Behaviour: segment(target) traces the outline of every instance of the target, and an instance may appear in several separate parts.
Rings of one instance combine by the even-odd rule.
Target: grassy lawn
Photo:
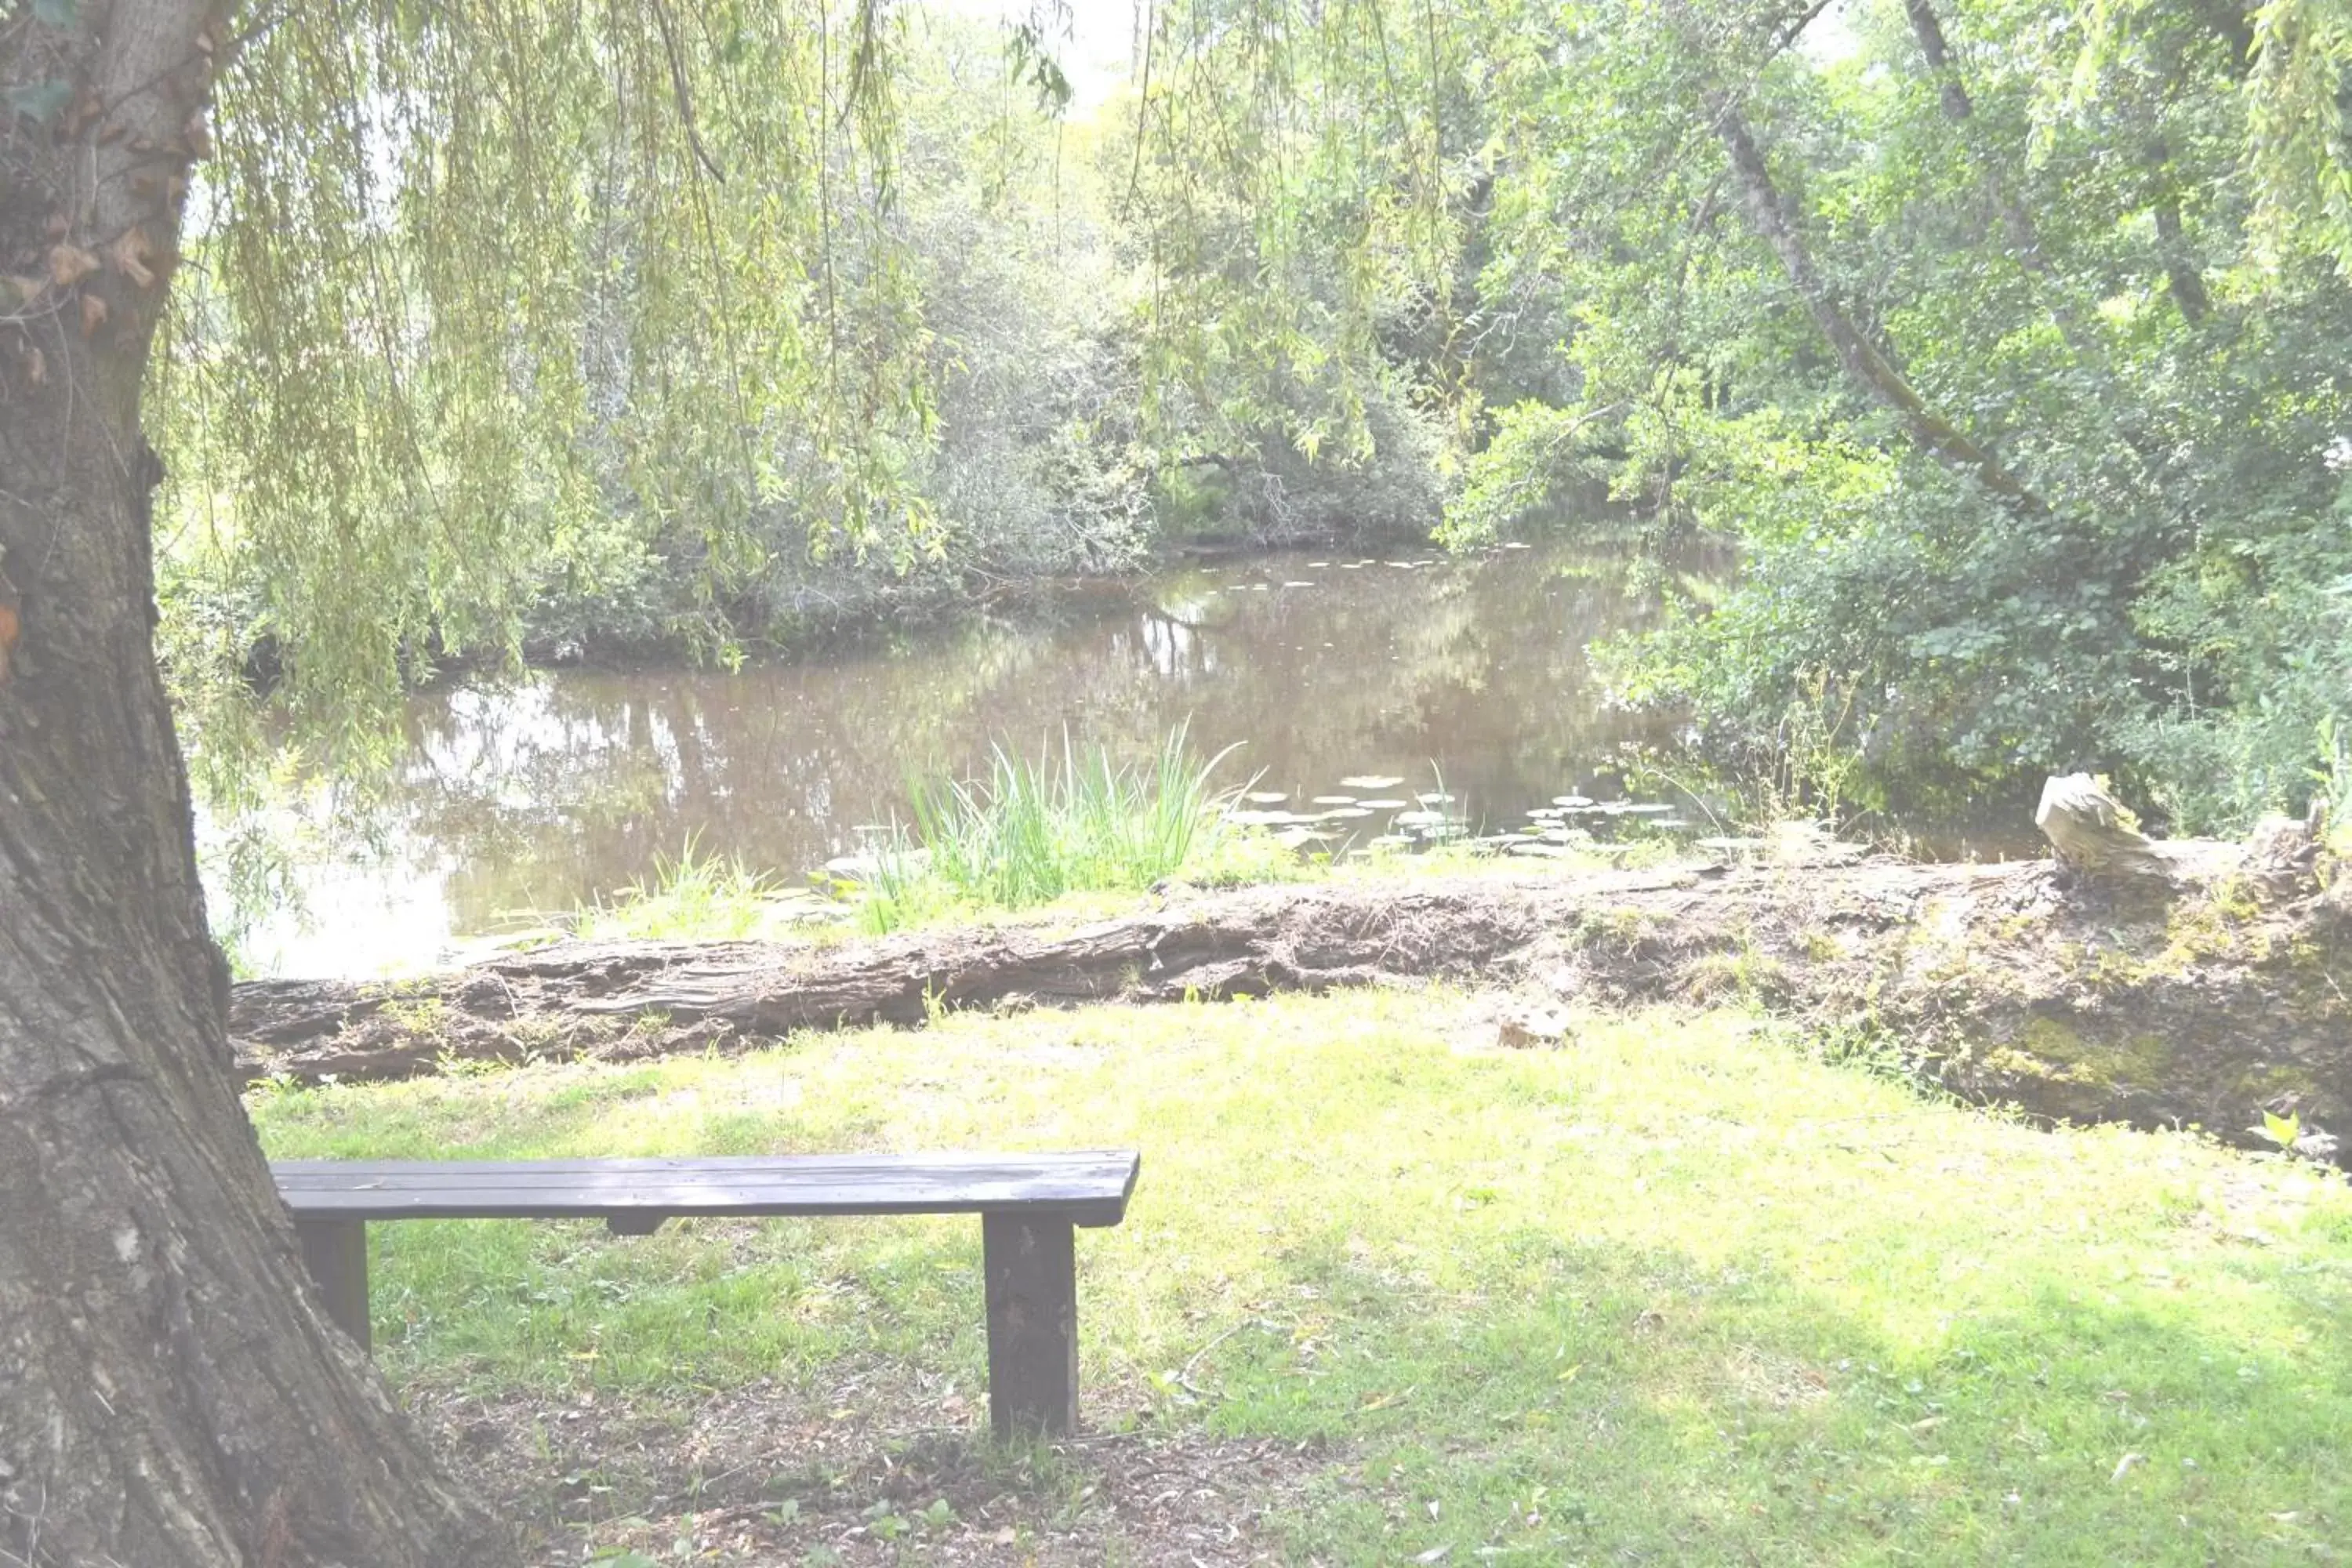
[[[1561,1049],[1499,1051],[1475,995],[1377,992],[1153,1009],[946,1017],[929,1029],[813,1036],[764,1054],[621,1067],[541,1067],[383,1087],[257,1090],[251,1110],[273,1155],[421,1157],[1138,1146],[1145,1164],[1128,1224],[1079,1236],[1086,1415],[1096,1436],[1060,1456],[986,1452],[977,1225],[969,1221],[684,1222],[642,1240],[570,1225],[419,1223],[375,1227],[376,1342],[395,1384],[454,1434],[551,1473],[532,1512],[552,1563],[625,1542],[656,1562],[1896,1563],[2177,1563],[2336,1561],[2352,1521],[2352,1194],[2331,1173],[2168,1136],[2102,1129],[2047,1132],[1930,1100],[1864,1066],[1820,1061],[1787,1031],[1736,1013],[1587,1018]],[[1197,1468],[1152,1515],[1118,1485],[1174,1456]],[[696,1436],[705,1411],[771,1413],[731,1454]],[[1215,1538],[1173,1548],[1161,1521],[1222,1518],[1211,1494],[1247,1502]]]

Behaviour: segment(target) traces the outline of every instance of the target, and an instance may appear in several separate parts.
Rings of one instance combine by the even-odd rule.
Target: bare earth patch
[[[943,1383],[877,1373],[812,1392],[764,1381],[701,1398],[512,1391],[484,1398],[451,1391],[411,1390],[412,1405],[451,1461],[524,1537],[529,1562],[550,1568],[632,1551],[656,1561],[737,1565],[919,1563],[1081,1568],[1117,1563],[1144,1568],[1231,1568],[1278,1560],[1265,1518],[1347,1462],[1328,1447],[1151,1428],[1085,1436],[1045,1449],[997,1448],[985,1437],[985,1394],[968,1400]]]

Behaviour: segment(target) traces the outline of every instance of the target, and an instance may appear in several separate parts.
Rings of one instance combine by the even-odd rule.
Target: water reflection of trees
[[[900,647],[724,672],[563,672],[500,690],[462,690],[420,698],[412,708],[409,760],[382,802],[394,837],[445,867],[457,925],[478,929],[505,910],[563,906],[647,873],[688,841],[793,877],[850,844],[855,825],[887,819],[914,768],[976,768],[992,742],[1030,750],[1071,737],[1140,759],[1179,721],[1205,751],[1240,743],[1229,777],[1262,773],[1269,787],[1325,794],[1346,774],[1375,771],[1426,782],[1433,763],[1473,814],[1506,816],[1580,781],[1643,723],[1598,706],[1585,647],[1647,613],[1619,562],[1521,552],[1464,566],[1340,568],[1290,557],[1171,576],[1128,595],[1092,595],[1049,616],[981,625]]]

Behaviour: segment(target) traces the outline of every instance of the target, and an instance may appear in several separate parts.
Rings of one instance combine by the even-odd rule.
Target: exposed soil
[[[274,981],[236,986],[230,1031],[247,1073],[354,1080],[430,1073],[443,1058],[630,1058],[769,1042],[793,1032],[886,1021],[918,1026],[939,1010],[1136,1003],[1439,979],[1586,1005],[1747,999],[1832,1032],[1841,1043],[1895,1053],[1916,1072],[1978,1100],[2013,1101],[2049,1118],[2193,1123],[2234,1137],[2267,1110],[2299,1113],[2305,1130],[2352,1120],[2352,879],[2324,891],[2309,868],[2282,870],[2235,845],[2165,845],[2162,874],[2113,886],[2085,882],[2048,861],[1990,865],[1918,864],[1826,843],[1798,856],[1657,870],[1476,875],[1200,892],[1178,889],[1133,914],[1075,931],[1037,926],[948,930],[841,944],[562,943],[423,981],[389,985]]]
[[[985,1437],[983,1415],[946,1384],[879,1369],[814,1391],[760,1383],[694,1401],[589,1391],[551,1394],[518,1391],[488,1399],[426,1389],[411,1390],[412,1405],[450,1459],[527,1539],[528,1561],[551,1568],[578,1564],[591,1552],[635,1551],[652,1560],[748,1564],[948,1563],[983,1568],[1095,1568],[1110,1562],[1151,1568],[1234,1568],[1280,1558],[1266,1519],[1321,1477],[1347,1469],[1344,1457],[1313,1445],[1215,1439],[1189,1429],[1162,1431],[1143,1417],[1128,1431],[1084,1436],[1040,1451],[996,1450]]]

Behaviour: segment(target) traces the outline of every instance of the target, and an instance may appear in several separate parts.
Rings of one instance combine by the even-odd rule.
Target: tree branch
[[[1986,450],[1932,408],[1855,326],[1810,254],[1743,116],[1727,92],[1709,93],[1710,109],[1752,227],[1772,250],[1850,377],[1878,402],[1898,416],[1916,442],[1947,466],[1971,478],[2022,514],[2046,514],[2046,503]]]
[[[1969,154],[2018,265],[2050,291],[2044,306],[2067,345],[2081,359],[2091,361],[2098,357],[2097,346],[2063,291],[2063,287],[2042,247],[2037,224],[1995,163],[1970,144]],[[1963,143],[1973,143],[1974,104],[1954,63],[1932,0],[1906,0],[1906,10],[1929,76],[1936,85],[1945,117],[1959,131]]]

